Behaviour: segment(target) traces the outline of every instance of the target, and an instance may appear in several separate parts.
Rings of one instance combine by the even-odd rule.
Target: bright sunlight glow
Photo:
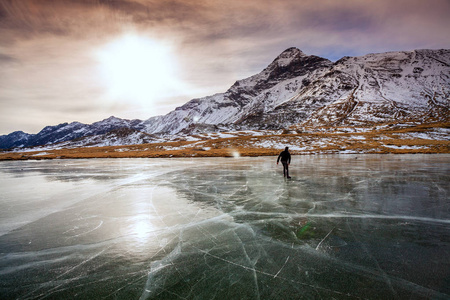
[[[169,47],[150,39],[141,36],[129,34],[122,37],[108,44],[97,53],[97,57],[100,63],[104,81],[107,89],[108,98],[115,100],[124,101],[134,105],[143,106],[151,106],[156,99],[170,96],[181,89],[180,82],[176,77],[174,58],[170,53]]]

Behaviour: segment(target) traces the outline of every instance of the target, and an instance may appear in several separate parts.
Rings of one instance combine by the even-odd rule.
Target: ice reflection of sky
[[[54,162],[9,162],[0,164],[0,233],[0,298],[71,298],[102,299],[106,298],[159,299],[198,298],[257,299],[366,298],[370,299],[405,298],[446,299],[450,293],[448,288],[450,241],[449,156],[385,156],[367,155],[357,156],[295,156],[291,168],[292,180],[285,181],[274,158],[201,159],[99,160],[66,161],[67,169]],[[20,165],[20,176],[15,175]]]
[[[114,214],[114,220],[105,231],[110,231],[109,235],[114,235],[113,231],[118,230],[120,233],[118,244],[131,256],[141,257],[142,256],[157,255],[161,249],[168,245],[172,241],[177,238],[184,229],[193,226],[199,222],[221,213],[210,207],[202,207],[201,203],[195,203],[186,199],[182,194],[177,193],[173,187],[169,187],[162,184],[158,186],[154,186],[154,182],[144,180],[125,185],[118,190],[111,193],[116,197],[122,199],[120,207],[116,204],[114,206],[117,211],[109,212],[108,204],[102,209],[104,216]]]

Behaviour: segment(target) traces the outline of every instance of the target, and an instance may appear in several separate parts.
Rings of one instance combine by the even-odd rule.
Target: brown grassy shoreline
[[[283,134],[272,134],[260,136],[238,136],[227,138],[217,138],[213,139],[199,136],[197,141],[179,141],[159,143],[119,146],[87,147],[80,148],[52,149],[39,148],[35,151],[31,149],[25,152],[13,151],[0,153],[0,161],[11,160],[23,160],[105,158],[155,158],[186,157],[206,157],[269,156],[277,155],[286,145],[291,147],[291,153],[295,155],[324,154],[336,154],[340,153],[353,154],[385,154],[389,153],[396,154],[429,154],[450,153],[450,141],[446,137],[439,139],[432,139],[422,138],[420,134],[429,133],[438,128],[449,128],[449,123],[430,125],[421,125],[404,128],[363,132],[333,132],[326,129],[322,132],[310,132]]]

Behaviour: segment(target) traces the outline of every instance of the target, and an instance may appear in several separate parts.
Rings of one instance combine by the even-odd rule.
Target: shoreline
[[[226,148],[209,150],[193,149],[159,151],[139,150],[122,150],[125,148],[137,147],[138,146],[144,147],[149,144],[143,144],[144,145],[98,147],[50,150],[41,150],[25,152],[12,152],[0,153],[0,161],[40,160],[75,159],[122,158],[190,158],[227,157],[231,158],[248,157],[277,156],[282,149],[252,149]],[[331,155],[335,154],[348,155],[377,154],[395,154],[399,155],[404,154],[450,154],[449,145],[439,147],[422,149],[358,149],[345,149],[333,150],[313,149],[306,151],[289,150],[292,155]]]
[[[450,138],[449,123],[432,124],[404,128],[349,132],[333,131],[329,128],[321,128],[314,131],[309,131],[279,134],[251,135],[244,135],[239,132],[227,133],[231,137],[213,137],[206,135],[195,135],[176,140],[156,143],[127,145],[90,145],[80,147],[57,144],[24,149],[19,149],[0,152],[0,161],[21,160],[65,159],[109,158],[185,158],[200,157],[239,157],[276,156],[288,145],[292,155],[339,154],[450,154]]]

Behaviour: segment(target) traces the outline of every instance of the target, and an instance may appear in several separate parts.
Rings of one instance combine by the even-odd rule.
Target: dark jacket
[[[278,157],[277,162],[277,164],[280,160],[280,158],[282,162],[286,162],[290,164],[291,158],[291,156],[288,150],[285,149],[285,150],[280,153]]]

